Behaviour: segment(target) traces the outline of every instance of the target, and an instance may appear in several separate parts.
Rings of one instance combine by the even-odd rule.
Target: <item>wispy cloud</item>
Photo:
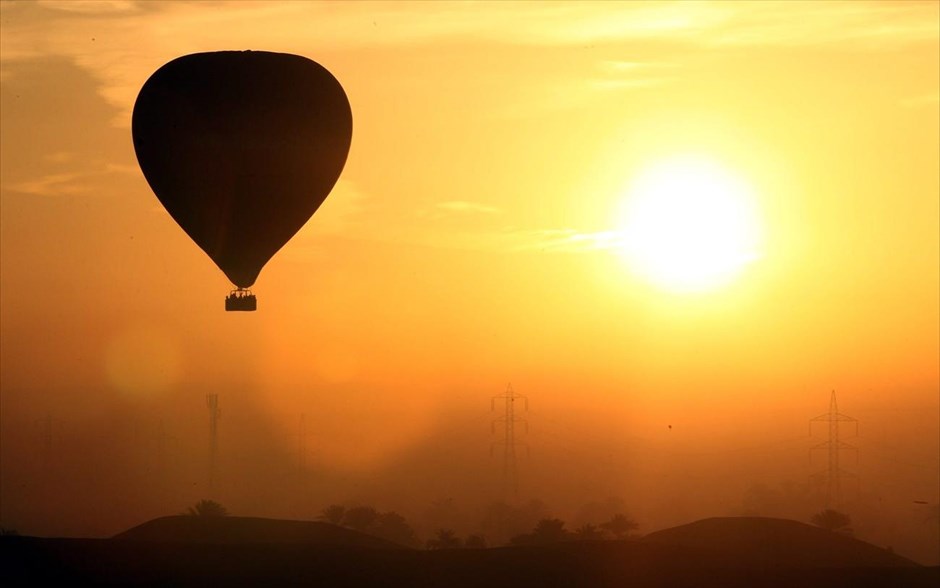
[[[649,88],[663,85],[678,79],[679,64],[653,61],[637,61],[605,60],[597,63],[595,75],[590,79],[590,86],[599,90],[620,90]]]
[[[73,152],[65,151],[59,151],[57,152],[49,153],[43,156],[43,159],[48,162],[55,164],[63,164],[71,162],[75,159],[75,155]]]
[[[595,79],[590,81],[591,85],[596,88],[602,90],[614,90],[635,89],[657,87],[677,79],[674,77],[663,77],[638,78],[632,79]]]
[[[9,185],[8,189],[12,192],[37,196],[51,197],[58,196],[82,196],[95,193],[106,179],[115,175],[135,175],[139,173],[136,167],[105,162],[101,162],[86,171],[65,171],[46,174],[34,179],[26,180]],[[71,160],[55,156],[65,154],[53,154],[49,160],[60,164]]]
[[[940,93],[936,92],[928,92],[920,95],[905,98],[900,100],[900,105],[906,108],[915,108],[931,106],[936,107],[940,102]]]
[[[665,68],[674,68],[678,64],[663,62],[635,61],[613,60],[602,60],[598,65],[599,69],[609,74],[616,75],[628,73],[631,74],[652,70],[657,70]]]
[[[495,214],[500,212],[498,208],[480,203],[460,200],[440,202],[434,205],[437,209],[448,212],[461,213]]]
[[[507,226],[501,228],[437,231],[409,235],[407,242],[435,248],[506,253],[521,253],[534,252],[552,254],[579,254],[614,249],[622,246],[625,241],[623,234],[619,231],[605,231],[587,232],[568,228],[554,229],[529,229]]]
[[[315,214],[315,223],[308,223],[310,230],[318,234],[347,234],[359,227],[363,229],[361,220],[362,212],[368,205],[368,196],[353,182],[345,178],[340,178],[326,199]],[[304,232],[303,228],[298,235]]]
[[[30,195],[43,196],[82,195],[92,192],[92,187],[83,180],[88,179],[88,174],[76,173],[57,173],[55,174],[48,174],[38,178],[17,183],[8,187],[12,191]]]
[[[734,4],[726,19],[700,40],[709,45],[788,46],[813,45],[839,45],[844,47],[869,50],[937,40],[940,35],[940,4],[928,2],[916,3],[892,2],[741,2]]]
[[[622,232],[613,230],[589,232],[581,231],[569,228],[557,229],[517,229],[509,228],[494,236],[496,242],[501,243],[501,248],[518,251],[535,251],[569,253],[576,253],[609,249],[621,246],[624,240]]]
[[[636,40],[713,44],[782,45],[857,42],[909,43],[938,38],[936,3],[864,2],[577,2],[563,3],[508,2],[492,3],[454,2],[363,2],[334,4],[313,2],[230,1],[209,4],[167,2],[159,6],[159,13],[147,16],[161,18],[161,27],[176,33],[195,32],[194,26],[210,41],[220,35],[253,38],[285,39],[288,43],[310,42],[310,25],[315,22],[317,43],[327,46],[417,45],[445,41],[460,43],[471,39],[512,44],[545,45],[578,45]],[[139,3],[118,1],[101,3],[56,1],[55,5],[84,5],[83,9],[134,12]]]
[[[140,2],[132,0],[37,0],[37,4],[48,9],[87,15],[99,15],[120,14],[134,12],[140,9]]]
[[[5,3],[3,33],[0,37],[0,63],[47,55],[66,56],[91,72],[102,84],[101,94],[123,111],[125,125],[137,91],[149,73],[173,57],[190,52],[237,48],[263,47],[272,50],[305,53],[342,49],[477,42],[538,46],[587,46],[648,41],[685,47],[835,45],[848,49],[870,50],[913,43],[938,41],[938,3],[862,2],[694,2],[554,3],[526,2],[475,3],[465,2],[358,2],[344,3],[247,1],[204,3],[169,2],[145,3],[118,0],[99,2],[46,0],[40,3]],[[607,63],[608,73],[586,85],[605,90],[647,87],[668,81],[669,76],[649,74],[649,65],[627,61]]]

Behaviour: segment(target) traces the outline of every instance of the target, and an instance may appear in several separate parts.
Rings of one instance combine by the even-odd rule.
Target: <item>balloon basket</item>
[[[225,311],[255,311],[257,308],[257,301],[255,296],[249,290],[239,289],[231,292],[225,299]]]

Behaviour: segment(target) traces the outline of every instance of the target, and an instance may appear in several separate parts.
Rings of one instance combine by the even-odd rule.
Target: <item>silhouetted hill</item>
[[[707,551],[733,565],[735,561],[741,566],[818,568],[855,567],[910,567],[918,564],[879,547],[839,533],[791,520],[755,517],[727,517],[706,519],[649,534],[643,538],[643,542],[665,544]]]
[[[4,586],[172,586],[200,588],[207,586],[307,586],[337,588],[524,588],[621,588],[936,588],[940,583],[940,568],[923,568],[899,558],[876,559],[892,555],[872,546],[840,536],[819,536],[816,529],[790,521],[759,519],[712,519],[651,534],[643,541],[573,542],[485,549],[423,550],[364,547],[382,541],[326,524],[231,517],[206,520],[193,517],[168,517],[147,523],[110,539],[65,539],[0,536],[0,582]],[[821,549],[830,555],[815,559],[801,554],[807,549]]]
[[[122,540],[160,542],[188,542],[222,544],[299,543],[327,547],[351,547],[377,549],[406,549],[402,546],[386,540],[331,524],[320,522],[227,516],[221,517],[193,516],[180,515],[157,518],[118,534],[113,539]]]

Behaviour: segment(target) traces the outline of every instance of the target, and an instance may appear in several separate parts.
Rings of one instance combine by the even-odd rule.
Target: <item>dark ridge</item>
[[[113,539],[134,541],[227,544],[304,544],[325,547],[347,547],[377,549],[407,549],[401,545],[376,537],[327,523],[308,521],[283,520],[249,517],[222,516],[218,517],[181,515],[157,518],[118,534]]]
[[[283,586],[345,588],[499,588],[503,587],[580,588],[935,588],[940,584],[940,567],[746,567],[736,558],[710,556],[705,550],[644,541],[569,542],[550,545],[428,551],[325,546],[300,542],[262,543],[214,543],[175,541],[158,542],[110,539],[50,539],[0,536],[0,580],[3,586],[111,586],[130,587]]]
[[[834,532],[792,520],[755,517],[722,517],[705,519],[684,525],[651,533],[643,538],[643,542],[665,544],[709,551],[722,559],[737,561],[741,566],[818,568],[845,567],[913,567],[919,564],[881,548],[838,532]]]

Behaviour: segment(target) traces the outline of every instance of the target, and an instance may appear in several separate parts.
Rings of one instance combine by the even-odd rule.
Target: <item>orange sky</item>
[[[524,493],[563,505],[577,502],[572,494],[646,501],[649,524],[677,523],[662,506],[688,475],[715,483],[714,500],[689,501],[687,517],[726,513],[753,482],[803,479],[823,463],[807,464],[806,419],[826,411],[830,389],[837,389],[843,411],[862,420],[859,467],[867,491],[901,501],[938,500],[940,358],[940,8],[936,2],[795,3],[228,3],[0,2],[2,101],[0,189],[3,522],[43,532],[110,532],[202,497],[204,392],[219,392],[229,464],[296,455],[298,415],[305,414],[320,500],[378,499],[374,484],[388,484],[402,503],[416,484],[422,501],[463,492],[489,496],[499,484],[499,464],[488,461],[490,400],[510,382],[530,399],[532,462],[521,462]],[[128,127],[135,94],[154,69],[181,54],[224,49],[260,49],[304,54],[328,68],[342,83],[353,107],[354,133],[348,164],[331,196],[308,224],[268,263],[255,286],[260,311],[246,316],[221,312],[228,280],[163,211],[137,167]],[[726,286],[702,293],[667,293],[629,270],[612,242],[631,182],[660,161],[689,152],[707,158],[749,186],[762,224],[762,255]],[[92,463],[131,463],[158,421],[182,441],[192,488],[134,505],[95,528],[53,490],[37,499],[27,491],[47,415]],[[269,499],[261,483],[252,491],[229,490],[229,502],[246,512]],[[445,471],[455,456],[469,460],[479,487]],[[552,472],[562,467],[586,487],[552,486]],[[114,442],[128,448],[125,457],[89,457]],[[129,487],[127,468],[116,466],[108,487]],[[759,450],[784,447],[768,467]],[[68,478],[90,496],[108,492]],[[699,473],[697,451],[714,456]],[[888,462],[915,464],[894,472]]]

